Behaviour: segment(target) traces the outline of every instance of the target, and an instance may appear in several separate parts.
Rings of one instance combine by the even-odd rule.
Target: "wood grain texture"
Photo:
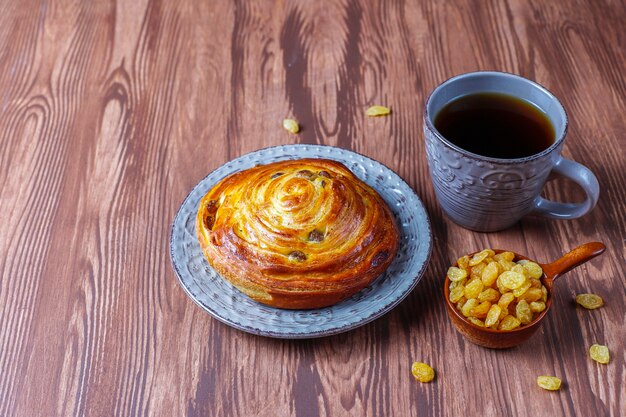
[[[619,416],[626,408],[624,341],[625,304],[626,174],[624,133],[626,129],[626,5],[620,0],[538,2],[518,0],[474,2],[333,0],[329,1],[85,1],[3,0],[0,6],[0,416],[333,416],[542,415]],[[199,310],[178,285],[168,257],[169,228],[176,210],[193,185],[212,170],[236,156],[262,147],[295,142],[335,145],[371,156],[395,170],[418,192],[428,209],[434,232],[433,256],[421,284],[401,305],[381,319],[349,333],[317,340],[285,341],[252,336],[227,327]],[[552,221],[529,217],[507,231],[482,235],[450,223],[437,204],[427,170],[422,133],[422,106],[430,90],[451,75],[480,69],[510,71],[543,83],[561,99],[571,119],[564,155],[588,166],[598,177],[603,192],[594,212],[576,221]],[[560,279],[551,317],[529,343],[508,351],[490,351],[467,343],[450,325],[440,296],[445,269],[456,256],[488,246],[510,249],[546,263],[579,244],[595,240],[605,242],[608,253]],[[583,197],[576,186],[557,178],[546,186],[546,196],[564,201]],[[429,362],[438,372],[435,382],[423,386],[412,379],[409,365],[416,360]],[[607,306],[592,312],[574,307],[573,296],[580,291],[602,294]],[[590,361],[586,351],[593,342],[609,345],[613,358],[608,366]],[[546,393],[535,386],[536,375],[555,374],[565,381],[559,393]],[[363,111],[371,104],[389,105],[394,112],[387,118],[366,118]],[[295,137],[280,128],[283,117],[296,117],[304,130]]]

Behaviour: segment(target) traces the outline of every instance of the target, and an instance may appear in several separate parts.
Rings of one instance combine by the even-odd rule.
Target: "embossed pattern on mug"
[[[440,204],[453,221],[465,225],[473,225],[477,228],[494,230],[503,229],[512,225],[521,217],[532,211],[534,198],[541,190],[553,166],[552,158],[560,152],[561,144],[555,152],[527,161],[523,170],[514,168],[512,163],[479,160],[459,152],[444,143],[425,125],[424,129],[427,157],[435,191]],[[503,211],[508,212],[507,216],[500,215]]]

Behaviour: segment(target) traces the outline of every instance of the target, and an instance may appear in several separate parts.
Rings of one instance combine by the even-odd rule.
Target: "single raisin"
[[[488,301],[484,301],[470,310],[470,316],[477,318],[484,319],[487,315],[491,307],[491,303]]]
[[[459,281],[467,277],[467,271],[464,270],[453,266],[448,269],[447,274],[448,277],[451,281],[456,282],[454,281]]]
[[[300,127],[297,121],[293,119],[284,119],[283,122],[283,127],[288,131],[294,134],[296,134],[300,131]]]
[[[506,315],[501,321],[498,327],[498,330],[512,330],[520,326],[521,325],[521,321],[516,317],[512,315]]]
[[[299,251],[292,251],[288,256],[290,260],[295,261],[303,262],[304,261],[308,258],[306,256],[303,252]]]
[[[310,232],[308,236],[308,240],[312,242],[322,242],[324,239],[324,233],[318,230],[314,230]]]
[[[459,285],[452,289],[450,292],[449,298],[452,303],[457,303],[464,295],[464,287],[463,285]]]
[[[477,299],[473,298],[468,300],[464,303],[464,304],[461,309],[461,313],[466,317],[469,317],[471,314],[471,310],[479,304]]]
[[[528,262],[523,264],[523,268],[528,272],[531,278],[540,279],[543,275],[543,271],[541,267],[541,266],[534,262]]]
[[[469,299],[476,298],[477,298],[482,291],[483,291],[484,285],[480,279],[474,279],[468,283],[465,287],[465,297]]]
[[[216,212],[218,208],[218,204],[217,200],[211,200],[207,203],[206,208],[207,212],[211,214],[217,213]]]
[[[469,262],[469,266],[474,266],[479,264],[488,257],[492,257],[496,254],[490,249],[485,249],[480,252],[474,255]]]
[[[485,327],[485,323],[481,320],[474,317],[468,317],[468,320],[475,325],[481,327]]]
[[[487,288],[482,291],[477,297],[480,302],[488,301],[492,303],[496,303],[499,299],[500,297],[500,293],[496,290],[492,288]]]
[[[513,260],[515,257],[514,253],[509,251],[505,251],[498,254],[494,255],[494,261],[498,262],[501,258],[502,259],[506,261],[513,261]]]
[[[366,115],[370,117],[386,116],[387,115],[391,113],[391,110],[387,107],[379,105],[375,105],[370,107],[366,110]]]
[[[600,307],[604,304],[602,298],[594,294],[578,294],[575,299],[578,304],[587,309],[595,309]]]
[[[372,267],[376,267],[386,261],[390,254],[386,251],[380,251],[372,258],[371,265]]]
[[[522,299],[517,303],[516,308],[516,316],[520,321],[524,325],[528,324],[532,321],[533,317],[532,312],[529,305],[527,301]]]
[[[468,271],[469,269],[469,256],[465,255],[457,260],[457,263],[458,267],[464,270]]]
[[[435,376],[435,372],[433,368],[426,364],[421,362],[415,362],[412,364],[411,371],[412,375],[420,382],[425,383],[429,382],[433,380]]]
[[[310,179],[312,179],[315,175],[312,171],[308,170],[301,170],[296,173],[296,176],[303,178]]]
[[[590,347],[589,352],[592,359],[597,362],[603,364],[608,364],[610,360],[610,355],[608,347],[603,345],[594,344]]]
[[[502,311],[500,306],[496,304],[495,304],[490,307],[490,308],[487,314],[487,316],[485,320],[485,326],[490,327],[495,325],[499,320],[501,312]]]
[[[481,279],[484,285],[491,287],[495,282],[498,277],[498,267],[496,262],[490,262],[482,271],[481,275]]]
[[[206,229],[211,230],[213,229],[215,219],[213,216],[209,215],[205,215],[204,220],[204,224]]]
[[[537,382],[538,386],[546,390],[555,391],[559,390],[561,385],[561,381],[559,378],[551,376],[540,376],[538,377],[537,378]]]
[[[517,272],[511,271],[504,271],[497,279],[500,280],[502,285],[507,288],[513,290],[522,287],[527,280],[527,278],[522,274]]]

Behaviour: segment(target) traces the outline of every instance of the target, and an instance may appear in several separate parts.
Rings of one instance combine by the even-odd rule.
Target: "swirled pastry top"
[[[197,220],[197,234],[205,256],[218,273],[250,297],[260,302],[276,307],[298,309],[323,307],[337,303],[364,288],[387,268],[397,253],[398,234],[391,212],[380,196],[342,164],[331,160],[315,159],[302,159],[277,162],[248,169],[228,176],[213,187],[201,200]]]

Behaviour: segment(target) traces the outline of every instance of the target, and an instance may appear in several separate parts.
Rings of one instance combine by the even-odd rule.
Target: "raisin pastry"
[[[308,309],[329,306],[347,298],[364,288],[385,271],[396,255],[398,244],[398,232],[389,208],[379,195],[342,164],[334,161],[321,159],[302,159],[277,162],[254,167],[228,176],[215,185],[201,200],[197,217],[197,233],[203,252],[211,266],[223,277],[254,300],[275,307],[289,309]]]

